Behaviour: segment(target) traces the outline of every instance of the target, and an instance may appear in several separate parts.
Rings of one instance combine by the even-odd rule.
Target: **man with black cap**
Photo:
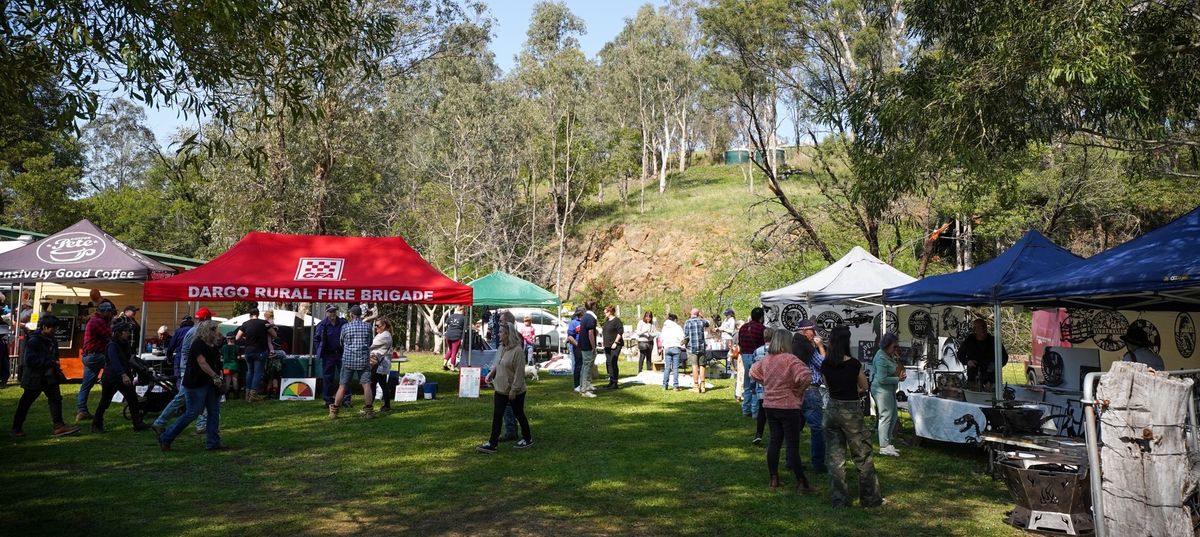
[[[1154,345],[1146,331],[1139,325],[1131,324],[1128,328],[1126,334],[1120,337],[1126,344],[1127,351],[1121,361],[1147,364],[1150,368],[1156,371],[1162,371],[1166,369],[1162,358],[1152,349]]]
[[[592,398],[596,397],[592,381],[591,369],[595,362],[596,328],[596,319],[588,314],[586,306],[579,306],[576,310],[576,316],[581,322],[576,329],[575,344],[580,356],[579,368],[580,374],[579,392],[583,397]]]
[[[338,308],[332,304],[325,307],[325,317],[315,326],[314,341],[315,351],[321,362],[322,388],[322,395],[327,408],[335,402],[333,395],[337,389],[340,372],[342,349],[340,338],[342,327],[348,322],[338,315]],[[348,400],[340,403],[344,405],[349,404]]]
[[[140,326],[137,319],[137,315],[139,311],[139,307],[132,305],[128,305],[123,309],[122,316],[131,326],[130,338],[129,342],[131,349],[132,355],[137,356],[141,354],[140,349],[142,340]]]
[[[81,350],[82,361],[84,368],[83,379],[76,400],[77,412],[76,421],[91,420],[92,416],[88,410],[87,401],[91,390],[97,383],[100,377],[100,372],[106,360],[106,349],[112,337],[111,322],[117,313],[112,301],[102,300],[85,326],[83,342]]]
[[[143,422],[143,416],[134,386],[134,372],[131,366],[132,355],[129,344],[134,325],[124,317],[116,319],[112,326],[113,337],[106,349],[106,360],[101,381],[102,395],[92,422],[91,431],[95,433],[105,433],[104,416],[116,393],[121,393],[129,407],[134,430],[139,431],[151,428]]]
[[[68,426],[63,422],[60,382],[65,378],[59,366],[58,347],[54,334],[59,322],[54,315],[46,315],[39,318],[38,329],[25,340],[23,367],[20,381],[23,391],[13,418],[12,437],[24,437],[23,425],[29,410],[33,403],[42,393],[46,394],[53,426],[52,435],[56,437],[79,433],[79,427]]]

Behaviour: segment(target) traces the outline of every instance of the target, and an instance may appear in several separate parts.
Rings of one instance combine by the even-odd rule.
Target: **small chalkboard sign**
[[[63,349],[68,349],[72,347],[72,342],[75,331],[75,323],[76,319],[73,317],[59,318],[59,324],[55,331],[55,338],[58,343],[58,348]]]

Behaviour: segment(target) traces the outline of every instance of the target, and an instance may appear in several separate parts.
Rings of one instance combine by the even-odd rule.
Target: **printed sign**
[[[295,281],[336,281],[340,280],[344,263],[344,259],[340,258],[300,258],[298,264],[295,276]]]
[[[44,262],[54,264],[76,264],[95,260],[104,254],[106,248],[105,241],[96,235],[85,232],[66,232],[43,240],[35,252],[38,259]]]
[[[292,400],[311,401],[315,399],[316,378],[291,378],[282,380],[279,400]]]
[[[420,387],[418,384],[413,383],[411,384],[401,384],[397,386],[395,397],[394,401],[401,402],[411,402],[417,400]]]
[[[475,367],[464,367],[460,369],[459,390],[459,398],[478,398],[480,394],[481,368]]]

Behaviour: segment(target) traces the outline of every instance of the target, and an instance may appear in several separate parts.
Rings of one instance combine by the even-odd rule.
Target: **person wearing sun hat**
[[[1120,337],[1126,345],[1127,351],[1121,361],[1143,363],[1157,371],[1165,370],[1165,365],[1162,358],[1151,349],[1154,345],[1144,328],[1132,323],[1128,328],[1126,334]]]

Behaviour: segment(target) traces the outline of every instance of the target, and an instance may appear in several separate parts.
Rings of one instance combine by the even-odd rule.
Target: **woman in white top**
[[[679,390],[678,379],[679,375],[680,359],[687,354],[683,346],[685,335],[681,326],[677,323],[678,319],[675,314],[668,314],[668,319],[664,321],[660,336],[664,353],[663,389],[668,391],[668,376],[673,375],[672,385],[675,390]]]
[[[390,404],[395,397],[396,383],[392,380],[391,371],[391,361],[393,349],[393,340],[390,333],[391,325],[387,319],[379,318],[374,321],[374,330],[375,334],[369,349],[372,374],[372,385],[378,384],[383,387],[381,412],[391,412]]]
[[[651,358],[654,350],[654,342],[657,332],[654,323],[654,317],[652,312],[646,311],[639,322],[635,332],[638,340],[639,356],[639,363],[638,370],[640,374],[643,370],[643,361],[645,364],[645,369],[652,369],[652,362]]]
[[[718,328],[721,340],[726,350],[730,349],[736,337],[738,326],[733,308],[727,308],[724,312],[725,318]]]

